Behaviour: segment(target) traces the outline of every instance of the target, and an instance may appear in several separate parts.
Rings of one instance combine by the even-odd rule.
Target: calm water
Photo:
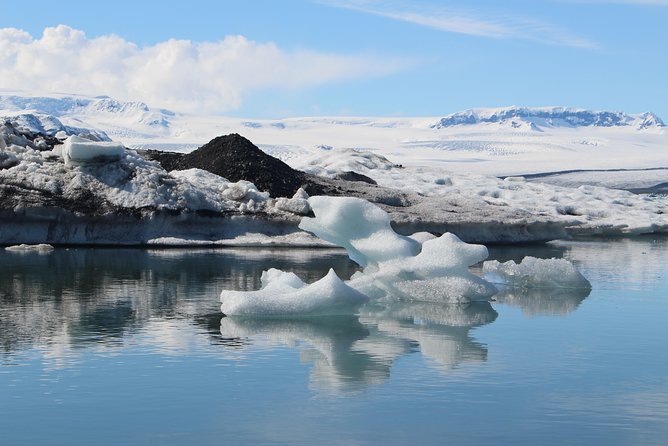
[[[284,320],[248,320],[220,317],[218,297],[221,288],[255,289],[262,270],[273,266],[293,271],[309,282],[318,279],[332,265],[341,276],[349,276],[356,268],[338,251],[251,250],[185,251],[163,250],[59,249],[48,255],[0,252],[0,443],[4,445],[253,444],[543,444],[666,445],[668,431],[668,237],[649,238],[566,242],[547,245],[492,249],[490,257],[505,260],[529,255],[566,258],[575,262],[594,287],[591,293],[503,293],[493,303],[467,306],[411,304],[367,308],[359,318]]]

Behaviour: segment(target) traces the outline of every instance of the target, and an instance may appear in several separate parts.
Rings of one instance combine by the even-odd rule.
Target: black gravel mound
[[[217,137],[205,145],[188,154],[149,150],[141,152],[145,158],[158,161],[166,171],[199,168],[224,177],[231,181],[247,180],[253,182],[260,190],[270,192],[271,197],[292,197],[300,186],[310,195],[349,196],[364,198],[370,201],[395,206],[405,206],[408,201],[404,194],[397,191],[387,191],[377,186],[372,178],[353,172],[345,172],[338,178],[325,178],[303,172],[292,168],[283,162],[263,152],[249,140],[238,134],[231,134]],[[393,204],[397,197],[401,197],[398,204]]]
[[[290,197],[303,185],[307,182],[307,175],[303,172],[293,169],[282,161],[263,152],[249,140],[238,134],[230,134],[215,138],[203,146],[188,154],[182,154],[154,151],[146,151],[146,157],[157,161],[167,170],[183,170],[193,168],[202,169],[226,178],[231,181],[246,180],[252,182],[261,190],[270,192],[271,196],[276,197],[283,196]]]

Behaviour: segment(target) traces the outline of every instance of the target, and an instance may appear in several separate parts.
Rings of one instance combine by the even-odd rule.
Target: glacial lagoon
[[[252,249],[142,249],[58,248],[50,253],[0,252],[0,426],[3,445],[261,444],[390,444],[600,444],[613,445],[664,444],[668,431],[668,236],[648,236],[635,238],[577,240],[538,245],[490,247],[490,259],[519,261],[524,256],[570,259],[593,285],[590,293],[579,290],[504,290],[491,301],[465,305],[413,302],[365,305],[358,317],[270,319],[222,317],[219,298],[221,289],[248,290],[259,289],[261,272],[271,267],[293,272],[308,283],[321,278],[331,267],[344,279],[358,270],[342,250]]]

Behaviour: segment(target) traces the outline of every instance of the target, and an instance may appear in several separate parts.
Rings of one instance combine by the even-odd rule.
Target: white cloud
[[[114,35],[89,38],[83,32],[64,25],[45,29],[41,38],[36,39],[24,31],[11,28],[0,29],[0,85],[4,89],[61,92],[95,95],[106,95],[125,100],[142,100],[152,105],[187,111],[223,112],[239,108],[248,92],[269,88],[296,89],[360,78],[386,75],[405,68],[409,62],[402,59],[363,55],[344,55],[302,50],[286,51],[271,43],[258,43],[241,36],[229,36],[217,42],[197,42],[171,39],[151,46],[140,46]]]
[[[445,7],[437,7],[415,2],[400,1],[384,2],[373,0],[319,0],[319,2],[330,6],[348,9],[407,22],[447,32],[499,39],[525,39],[542,43],[584,48],[594,48],[598,46],[593,42],[554,25],[531,19],[508,16],[498,16],[492,19],[478,17],[478,13],[457,10]]]

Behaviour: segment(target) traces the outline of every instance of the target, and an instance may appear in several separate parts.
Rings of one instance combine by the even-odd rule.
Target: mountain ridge
[[[473,108],[433,118],[437,121],[428,126],[436,129],[479,124],[494,124],[519,130],[538,131],[544,128],[609,127],[634,127],[639,130],[665,127],[663,120],[652,112],[631,114],[620,111],[594,110],[562,106],[542,107],[511,106],[496,108]],[[173,118],[182,114],[166,109],[152,107],[141,101],[122,101],[106,96],[91,97],[74,95],[36,95],[24,96],[20,94],[4,93],[0,90],[0,116],[3,111],[50,115],[57,118],[70,119],[84,123],[87,117],[113,126],[144,129],[148,132],[167,133],[171,128]],[[349,125],[369,125],[365,120],[348,120]]]
[[[442,118],[432,127],[437,129],[462,125],[470,125],[488,123],[504,124],[516,128],[527,127],[533,130],[539,130],[545,127],[615,127],[628,126],[635,127],[640,130],[655,127],[665,127],[664,121],[652,112],[646,112],[639,114],[629,114],[619,111],[598,111],[579,108],[565,107],[527,107],[511,106],[509,107],[487,109],[483,108],[470,109],[448,115]]]

